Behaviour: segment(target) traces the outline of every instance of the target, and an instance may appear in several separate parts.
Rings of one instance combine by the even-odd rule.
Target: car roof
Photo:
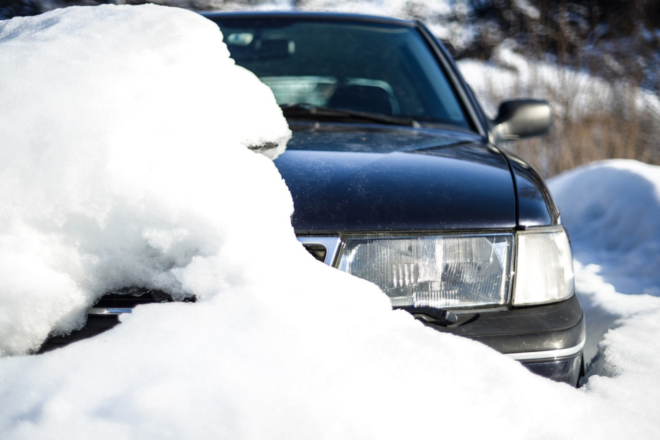
[[[270,11],[230,11],[200,12],[201,15],[211,19],[218,18],[225,18],[229,19],[236,18],[254,19],[267,18],[276,18],[308,20],[327,20],[367,22],[391,24],[409,27],[417,26],[415,22],[401,19],[381,16],[348,13],[330,12],[287,11]]]

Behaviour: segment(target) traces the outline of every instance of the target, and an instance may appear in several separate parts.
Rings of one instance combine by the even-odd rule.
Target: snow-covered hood
[[[507,161],[499,151],[480,142],[476,136],[449,131],[413,130],[379,130],[373,131],[351,129],[347,131],[320,132],[316,131],[296,131],[286,151],[275,163],[292,193],[295,209],[292,221],[297,233],[332,233],[344,231],[422,231],[455,229],[512,228],[516,225],[515,190]]]

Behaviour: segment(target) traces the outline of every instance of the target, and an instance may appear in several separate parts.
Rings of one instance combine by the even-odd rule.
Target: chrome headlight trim
[[[324,260],[324,264],[334,267],[335,263],[342,241],[339,236],[297,236],[297,240],[301,243],[305,244],[318,245],[325,247],[326,251],[326,255]]]

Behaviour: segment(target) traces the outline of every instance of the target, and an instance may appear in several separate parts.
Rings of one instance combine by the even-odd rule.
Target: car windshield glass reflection
[[[321,107],[407,118],[418,121],[443,123],[469,128],[461,106],[443,71],[416,28],[390,24],[290,19],[240,19],[214,18],[221,28],[232,56],[238,64],[252,71],[271,88],[280,105],[307,104]]]

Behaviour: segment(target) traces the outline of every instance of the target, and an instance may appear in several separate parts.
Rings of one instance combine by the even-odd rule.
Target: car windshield
[[[452,87],[428,46],[416,28],[402,25],[367,22],[290,18],[247,19],[241,18],[211,17],[220,27],[226,43],[236,63],[252,71],[271,88],[278,103],[283,106],[301,104],[326,108],[412,119],[416,121],[449,124],[469,128],[464,113]],[[300,117],[301,112],[296,112],[296,117]]]

